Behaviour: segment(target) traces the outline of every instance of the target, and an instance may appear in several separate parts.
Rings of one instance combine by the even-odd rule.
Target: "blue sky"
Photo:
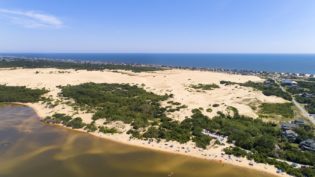
[[[315,53],[315,0],[310,0],[66,0],[62,1],[52,0],[0,0],[0,52],[137,52],[216,53]]]

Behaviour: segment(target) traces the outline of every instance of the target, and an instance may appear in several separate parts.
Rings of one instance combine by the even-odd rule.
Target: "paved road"
[[[309,114],[301,104],[299,103],[293,98],[293,100],[292,101],[295,106],[299,109],[303,116],[309,119],[311,123],[315,125],[315,119],[311,116]]]
[[[293,96],[292,99],[293,97],[292,101],[294,105],[298,108],[301,113],[305,118],[309,119],[312,124],[315,125],[315,119],[311,116],[309,114],[305,109],[304,106],[297,102]],[[281,89],[285,92],[287,92],[283,87],[279,84]]]

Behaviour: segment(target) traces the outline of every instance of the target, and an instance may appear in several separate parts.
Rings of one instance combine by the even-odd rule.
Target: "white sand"
[[[46,69],[2,69],[0,72],[0,84],[5,84],[15,86],[26,86],[32,88],[44,88],[49,89],[49,93],[44,96],[50,96],[55,100],[60,99],[57,94],[61,91],[55,86],[71,84],[72,85],[89,82],[102,83],[125,83],[142,85],[145,84],[144,88],[148,91],[158,94],[174,94],[172,101],[181,103],[188,106],[188,108],[169,114],[170,117],[177,120],[182,120],[191,115],[191,110],[195,108],[203,108],[206,115],[213,117],[217,111],[221,111],[226,112],[227,106],[232,106],[238,109],[240,114],[254,117],[258,117],[248,104],[256,102],[282,103],[286,101],[281,98],[270,96],[266,96],[259,92],[249,88],[232,85],[228,86],[220,85],[221,80],[243,83],[249,81],[261,82],[263,80],[255,76],[246,76],[202,71],[180,70],[170,70],[147,73],[135,73],[124,71],[117,72],[105,71],[86,71],[82,70],[78,71],[72,70]],[[250,166],[248,160],[239,158],[231,157],[231,159],[225,155],[221,155],[222,149],[227,146],[214,147],[210,147],[206,150],[195,148],[192,142],[182,145],[176,142],[153,142],[149,144],[145,141],[132,139],[131,141],[126,133],[129,128],[128,124],[120,127],[121,134],[110,135],[99,133],[93,133],[93,135],[119,142],[153,149],[163,151],[188,155],[211,160],[215,160],[239,166],[263,171],[281,176],[289,176],[285,174],[277,174],[276,170],[273,166],[254,163],[254,166]],[[85,123],[90,123],[92,115],[81,112],[77,113],[73,108],[63,103],[51,109],[44,104],[38,103],[26,104],[35,110],[40,117],[44,118],[51,115],[56,112],[79,116],[82,118]],[[197,91],[188,87],[192,84],[218,84],[221,88],[208,91],[197,92]],[[210,107],[213,111],[209,113],[204,110]],[[208,105],[219,104],[221,105],[215,108]],[[166,106],[166,101],[161,105]]]

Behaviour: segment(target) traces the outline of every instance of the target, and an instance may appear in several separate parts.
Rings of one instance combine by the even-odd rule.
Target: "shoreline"
[[[74,59],[60,58],[42,57],[20,56],[8,55],[4,55],[0,53],[0,59],[11,60],[15,60],[19,59],[33,61],[39,61],[41,60],[46,61],[61,62],[78,63],[101,64],[109,65],[110,64],[115,65],[119,65],[149,67],[153,67],[171,69],[185,69],[189,70],[196,71],[196,70],[201,71],[220,72],[230,74],[255,75],[259,75],[263,73],[272,74],[278,74],[290,76],[299,76],[303,75],[304,77],[315,78],[315,73],[310,72],[292,71],[267,70],[255,69],[234,68],[222,67],[212,67],[190,66],[186,66],[166,64],[145,64],[137,62],[131,63],[120,61],[122,62],[114,61],[110,61],[95,59]],[[255,54],[244,54],[247,55],[257,55]],[[271,55],[269,54],[259,54],[262,55]],[[235,54],[238,55],[245,55],[243,54]],[[285,54],[279,54],[282,55],[287,55]]]
[[[181,152],[177,152],[173,150],[160,148],[159,147],[151,146],[145,144],[146,140],[132,139],[125,141],[121,141],[117,139],[115,135],[120,135],[118,134],[107,134],[91,132],[81,129],[73,129],[65,126],[61,124],[50,124],[42,123],[48,126],[59,128],[63,128],[67,130],[76,132],[85,133],[96,138],[100,138],[100,139],[109,141],[121,144],[145,149],[155,151],[162,153],[167,153],[176,155],[180,155],[193,158],[209,161],[222,164],[224,167],[224,164],[231,165],[240,168],[244,168],[261,172],[275,176],[284,177],[290,177],[290,175],[283,173],[277,173],[276,168],[270,165],[266,164],[261,164],[247,160],[246,158],[240,158],[232,156],[233,160],[229,159],[229,155],[220,156],[208,157],[210,156],[204,157],[199,155]],[[26,103],[27,104],[22,103],[18,103],[14,105],[26,106],[34,110],[36,114],[39,121],[43,120],[43,116],[40,116],[40,111],[37,107],[32,104]],[[161,144],[166,143],[171,144],[175,142],[169,142],[163,141]],[[244,163],[240,163],[234,160],[235,159],[240,160]],[[253,163],[253,166],[249,165],[249,161]],[[154,142],[157,146],[160,143]],[[143,142],[140,144],[136,142]]]

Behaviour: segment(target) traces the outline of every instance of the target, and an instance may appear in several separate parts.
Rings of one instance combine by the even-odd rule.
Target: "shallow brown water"
[[[62,128],[42,124],[31,108],[18,106],[5,106],[0,108],[0,177],[166,177],[172,172],[174,177],[271,177],[271,175],[261,172],[236,167],[189,157],[153,151],[141,148],[124,145],[106,140],[94,137],[85,133],[76,132]]]

